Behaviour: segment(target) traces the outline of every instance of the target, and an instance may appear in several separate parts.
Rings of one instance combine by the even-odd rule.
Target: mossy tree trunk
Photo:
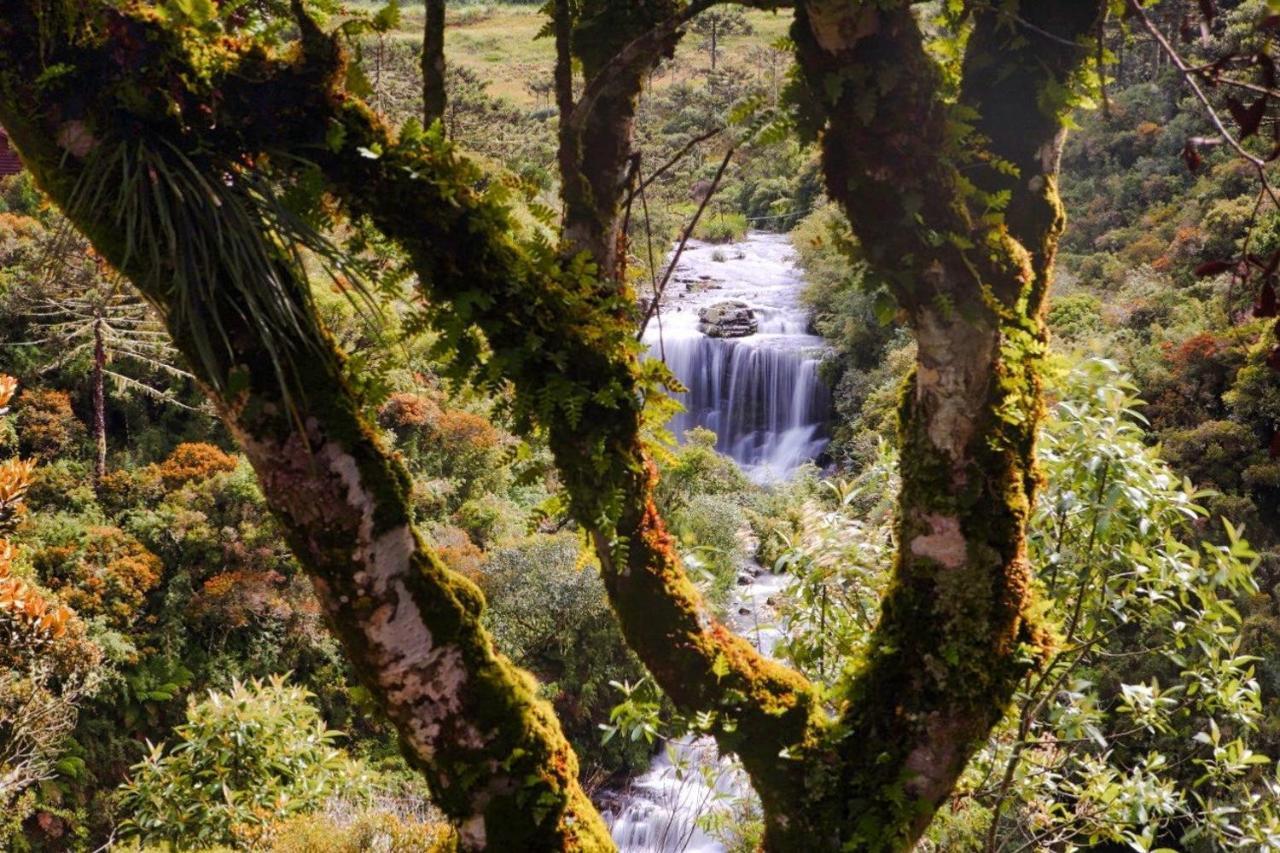
[[[246,285],[231,251],[194,259],[202,292],[212,295],[200,316],[185,316],[176,282],[194,249],[177,241],[159,253],[130,246],[145,225],[121,215],[127,193],[165,194],[163,170],[188,168],[212,177],[207,197],[165,198],[172,205],[205,205],[208,229],[227,228],[217,212],[239,201],[237,165],[262,156],[260,133],[270,127],[323,135],[328,124],[310,130],[339,64],[293,65],[250,48],[240,55],[218,48],[194,65],[183,37],[142,5],[117,12],[106,4],[0,2],[0,117],[35,178],[102,255],[129,277],[165,317],[177,345],[253,464],[268,500],[350,659],[400,733],[407,757],[424,773],[440,806],[457,822],[463,849],[523,850],[612,849],[606,827],[578,784],[576,759],[548,705],[535,697],[533,680],[496,652],[479,619],[484,600],[475,585],[444,567],[413,526],[407,473],[375,436],[345,378],[342,359],[314,312],[305,277],[295,260],[277,250],[271,234],[254,235],[272,260],[261,287],[288,305],[292,321],[264,338],[262,318],[241,300]],[[124,144],[126,162],[147,153],[152,170],[141,185],[112,177],[88,204],[81,193],[96,165]],[[213,349],[201,344],[196,324],[219,326]],[[51,68],[63,69],[54,83],[35,84]],[[150,233],[163,233],[166,222],[154,222]],[[160,203],[147,209],[163,219]]]
[[[1064,222],[1055,186],[1069,91],[1088,54],[1074,43],[1097,25],[1102,0],[1038,0],[973,6],[958,100],[950,104],[910,3],[809,0],[799,8],[792,34],[820,130],[828,191],[844,207],[873,266],[897,299],[918,342],[917,363],[900,404],[902,489],[898,515],[900,554],[865,661],[847,676],[837,786],[849,836],[856,849],[904,849],[919,837],[975,750],[1002,715],[1019,679],[1043,656],[1047,639],[1034,614],[1024,535],[1036,483],[1034,441],[1042,409],[1039,372],[1046,339],[1042,312],[1056,244]]]
[[[764,803],[769,847],[784,849],[790,842],[789,818],[806,809],[803,763],[783,757],[787,750],[813,740],[824,724],[814,690],[801,675],[770,661],[711,617],[685,571],[655,500],[658,473],[640,438],[641,411],[636,406],[589,412],[580,419],[554,416],[544,421],[575,517],[593,534],[607,591],[625,637],[663,690],[683,712],[712,712],[718,717],[714,733],[722,750],[739,755]],[[627,245],[621,208],[639,155],[633,140],[638,100],[654,68],[672,54],[683,33],[675,22],[688,20],[691,7],[665,0],[623,5],[600,0],[585,3],[570,27],[563,0],[557,6],[558,90],[561,116],[559,158],[565,211],[562,252],[570,256],[581,253],[595,262],[603,287],[582,322],[598,326],[607,322],[618,339],[630,342],[636,299],[625,279]],[[611,384],[627,389],[627,399],[638,401],[637,352],[620,345],[605,369]],[[581,60],[584,93],[575,103],[568,73],[570,54]],[[569,363],[578,363],[587,352],[568,354]],[[593,376],[580,386],[587,391],[599,380]]]

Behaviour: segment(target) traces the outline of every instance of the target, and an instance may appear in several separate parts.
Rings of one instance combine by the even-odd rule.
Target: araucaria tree
[[[0,117],[38,181],[100,252],[156,306],[221,416],[240,441],[336,632],[470,850],[611,850],[605,824],[578,785],[576,761],[548,707],[481,628],[482,597],[471,583],[447,569],[413,526],[404,470],[378,441],[343,373],[343,360],[316,315],[299,249],[335,253],[274,190],[323,187],[330,201],[376,228],[403,249],[462,370],[515,388],[517,415],[547,431],[576,519],[595,539],[607,590],[626,639],[681,711],[703,712],[722,748],[740,756],[765,806],[767,849],[898,850],[911,848],[1025,675],[1045,652],[1049,632],[1035,613],[1023,535],[1036,481],[1033,440],[1041,409],[1038,374],[1045,338],[1041,316],[1063,215],[1055,188],[1063,121],[1089,52],[1076,45],[1099,23],[1102,0],[1031,0],[969,3],[950,23],[962,63],[940,68],[908,0],[807,0],[794,9],[801,125],[821,136],[827,181],[919,341],[918,365],[902,397],[901,552],[871,645],[835,695],[822,695],[799,674],[768,660],[709,616],[683,569],[653,498],[657,476],[641,439],[642,403],[664,380],[639,362],[633,295],[625,284],[622,204],[635,177],[632,126],[643,83],[706,2],[591,0],[552,3],[565,218],[560,246],[521,237],[498,190],[434,131],[393,132],[344,88],[344,53],[295,0],[298,41],[275,49],[229,27],[209,4],[0,0]]]

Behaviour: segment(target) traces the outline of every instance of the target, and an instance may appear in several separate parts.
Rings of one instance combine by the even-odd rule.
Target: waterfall
[[[818,456],[828,443],[827,424],[831,407],[830,393],[817,374],[824,341],[807,333],[808,317],[798,299],[803,282],[793,263],[793,251],[784,236],[753,233],[746,241],[719,248],[693,243],[674,273],[660,323],[651,323],[644,336],[651,357],[662,357],[689,391],[676,397],[686,409],[668,425],[678,439],[693,427],[704,427],[717,433],[717,450],[731,457],[758,480],[784,477],[801,464]],[[732,299],[748,304],[758,320],[758,332],[742,338],[712,338],[697,329],[699,309]]]
[[[689,391],[677,397],[686,409],[668,425],[677,437],[693,427],[705,427],[717,433],[717,450],[733,458],[746,469],[782,476],[821,453],[826,444],[825,423],[830,404],[828,392],[817,376],[817,360],[813,353],[821,343],[801,334],[763,342],[746,339],[681,338],[666,342],[667,364]]]
[[[668,425],[677,437],[698,426],[717,433],[717,449],[733,458],[750,475],[761,481],[784,477],[822,452],[828,441],[827,426],[831,405],[829,392],[816,374],[824,341],[807,333],[808,318],[798,298],[803,282],[793,263],[793,252],[785,236],[752,233],[745,242],[719,248],[694,243],[677,268],[659,325],[652,322],[645,336],[651,357],[662,358],[689,391],[677,396],[685,410]],[[699,817],[723,802],[743,802],[754,795],[743,770],[719,754],[711,737],[687,737],[674,742],[604,810],[615,841],[623,853],[723,853],[724,846],[698,826]],[[729,624],[765,654],[771,654],[781,635],[772,622],[774,597],[784,591],[791,578],[772,574],[748,565],[735,591]],[[752,310],[757,331],[743,338],[712,338],[698,330],[698,314],[702,308],[731,300],[744,303]]]

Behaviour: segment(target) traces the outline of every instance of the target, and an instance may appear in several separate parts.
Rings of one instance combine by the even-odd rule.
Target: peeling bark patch
[[[916,381],[917,397],[928,413],[927,429],[931,442],[954,460],[960,460],[974,431],[974,421],[982,409],[988,385],[996,335],[992,330],[964,323],[949,323],[929,312],[922,312],[917,329],[918,352]]]
[[[967,543],[962,531],[959,520],[955,517],[931,514],[924,517],[931,531],[928,535],[916,536],[911,542],[912,554],[930,559],[949,569],[956,569],[965,565],[967,557]]]
[[[965,749],[964,726],[955,720],[941,720],[934,717],[928,724],[928,731],[925,740],[908,755],[904,763],[905,768],[912,777],[907,782],[906,788],[912,795],[936,802],[949,791],[958,769],[957,765]]]
[[[487,841],[487,835],[484,815],[475,815],[462,823],[459,829],[459,833],[464,843],[463,847],[467,849],[485,849]]]

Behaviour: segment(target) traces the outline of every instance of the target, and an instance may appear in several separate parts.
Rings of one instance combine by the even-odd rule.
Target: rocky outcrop
[[[758,321],[753,310],[747,303],[737,300],[727,300],[704,307],[699,310],[698,330],[709,337],[718,338],[743,337],[755,334],[758,330]]]

